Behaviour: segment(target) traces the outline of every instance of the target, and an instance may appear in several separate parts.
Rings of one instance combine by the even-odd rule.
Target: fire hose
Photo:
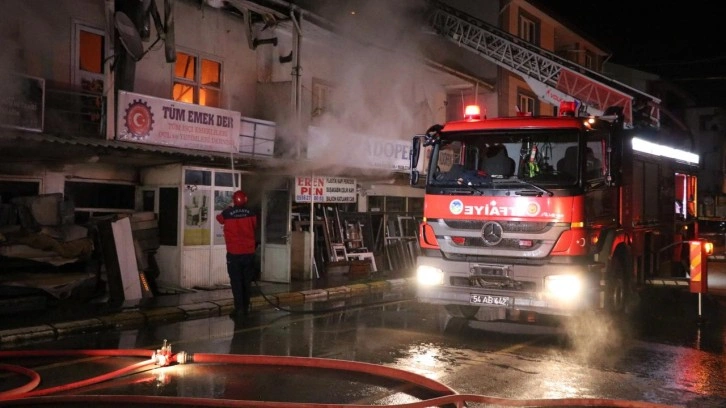
[[[141,349],[119,350],[36,350],[0,351],[0,358],[51,357],[139,357],[145,360],[111,372],[76,382],[38,390],[41,378],[35,371],[15,365],[0,364],[0,371],[7,371],[27,376],[30,381],[24,385],[11,390],[0,392],[0,406],[29,406],[92,403],[113,406],[118,404],[168,406],[231,407],[300,408],[328,408],[335,407],[358,408],[419,408],[446,405],[460,407],[472,402],[509,406],[565,407],[572,406],[651,408],[672,408],[672,406],[653,403],[612,399],[580,398],[519,400],[472,394],[459,394],[450,387],[421,375],[398,369],[369,363],[322,358],[260,355],[239,355],[181,352],[173,354],[170,346],[165,340],[163,346],[156,351]],[[358,373],[412,384],[436,393],[438,397],[411,403],[392,405],[364,405],[354,404],[304,403],[183,397],[132,395],[52,395],[58,393],[78,389],[147,370],[170,365],[191,363],[202,364],[228,364],[322,369]]]
[[[320,308],[312,310],[301,310],[286,308],[279,304],[279,302],[275,302],[266,295],[262,290],[257,281],[253,281],[263,299],[273,308],[277,310],[293,314],[320,314],[343,311],[351,308],[351,306],[347,305],[329,308]],[[367,302],[365,306],[377,306],[390,304],[399,302],[402,300],[383,300],[385,301],[373,302]]]

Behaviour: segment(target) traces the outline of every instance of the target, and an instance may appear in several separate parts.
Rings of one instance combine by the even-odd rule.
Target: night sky
[[[656,73],[680,86],[700,94],[721,105],[726,105],[726,97],[722,96],[726,89],[726,22],[718,1],[701,0],[678,2],[643,0],[630,1],[618,0],[591,0],[583,2],[567,2],[560,0],[551,0],[542,3],[557,15],[564,17],[570,26],[574,26],[612,54],[610,61],[648,72]]]
[[[527,0],[596,43],[611,54],[609,61],[658,75],[680,87],[701,96],[705,104],[726,106],[726,59],[726,20],[720,0],[693,0],[685,2],[675,2],[664,0],[591,0],[580,1],[564,0]],[[296,3],[327,16],[345,14],[358,3],[370,7],[378,3],[379,7],[388,8],[393,0],[291,0]],[[487,2],[500,0],[470,0],[474,2]],[[421,2],[425,0],[405,0],[411,2]]]

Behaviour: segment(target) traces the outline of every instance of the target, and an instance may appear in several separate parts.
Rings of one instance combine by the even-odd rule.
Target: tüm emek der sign
[[[233,128],[235,123],[234,118],[230,116],[218,115],[211,113],[197,111],[174,107],[162,107],[163,114],[163,118],[166,119],[178,121],[185,121],[189,123],[200,124],[229,128]]]
[[[118,98],[117,139],[127,141],[210,151],[239,152],[240,118],[239,112],[191,104],[127,92],[119,91]]]

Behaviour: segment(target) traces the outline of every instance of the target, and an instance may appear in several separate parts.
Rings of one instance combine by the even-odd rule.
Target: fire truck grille
[[[472,276],[470,277],[451,277],[449,281],[451,286],[460,287],[477,288],[494,289],[516,291],[536,291],[536,284],[533,282],[518,281],[504,277],[494,277]]]
[[[487,245],[482,238],[476,237],[469,237],[465,239],[463,246],[472,247],[507,249],[517,249],[532,250],[538,248],[541,244],[541,240],[531,240],[509,239],[502,239],[502,241],[495,245]]]
[[[498,221],[501,225],[504,232],[510,233],[514,232],[525,233],[543,233],[550,229],[555,224],[546,222],[513,221]],[[460,220],[444,220],[444,222],[450,229],[469,230],[481,230],[486,221]]]

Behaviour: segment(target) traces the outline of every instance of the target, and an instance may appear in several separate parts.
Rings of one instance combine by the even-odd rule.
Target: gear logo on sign
[[[461,214],[463,210],[464,206],[462,201],[458,199],[457,199],[450,201],[449,209],[452,214],[457,215]]]
[[[128,107],[126,110],[125,121],[126,128],[128,129],[128,136],[136,140],[142,140],[149,136],[153,129],[154,119],[150,108],[144,101],[138,100],[134,100]]]

